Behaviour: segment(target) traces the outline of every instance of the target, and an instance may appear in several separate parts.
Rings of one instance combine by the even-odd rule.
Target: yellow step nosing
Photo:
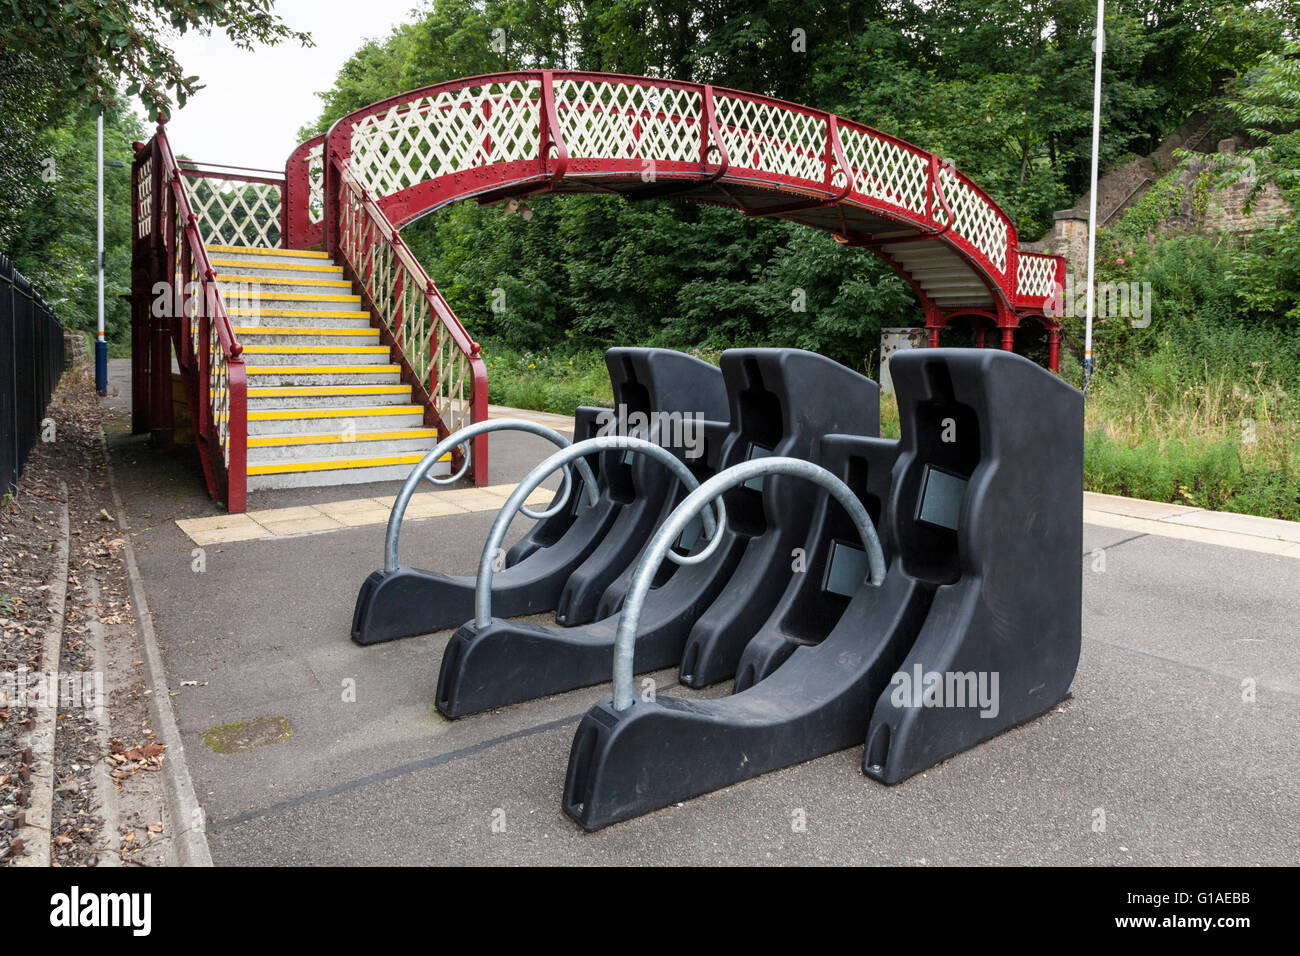
[[[313,272],[334,272],[343,275],[343,270],[342,266],[301,263],[261,263],[238,260],[215,258],[210,260],[210,265],[225,267],[275,270]]]
[[[329,397],[347,395],[389,394],[410,393],[412,387],[405,385],[320,385],[316,386],[278,386],[248,387],[247,396],[251,398],[292,397]]]
[[[273,291],[260,291],[256,296],[258,300],[273,300],[279,302],[343,302],[360,304],[362,297],[358,294],[289,293],[277,293]]]
[[[378,330],[371,328],[355,328],[347,327],[341,328],[319,327],[269,326],[234,326],[236,335],[254,334],[317,335],[378,335]]]
[[[350,287],[351,283],[347,279],[333,280],[292,277],[259,276],[225,273],[218,273],[215,278],[219,282],[226,282],[249,285],[269,284],[274,285],[297,285],[339,287]]]
[[[329,253],[323,251],[307,250],[296,250],[277,248],[236,246],[217,244],[204,246],[208,252],[227,253],[249,253],[261,255],[277,255],[289,257],[312,258],[319,258],[330,259]]]
[[[376,363],[371,365],[259,365],[246,368],[246,375],[294,374],[392,374],[400,372],[400,366]]]
[[[341,443],[356,441],[373,441],[433,438],[436,442],[438,435],[437,429],[420,427],[415,429],[384,430],[376,431],[355,431],[350,438],[340,433],[318,434],[308,433],[258,436],[249,436],[247,440],[248,447],[270,447]]]
[[[316,460],[303,460],[261,465],[248,465],[246,469],[248,475],[261,475],[311,471],[342,470],[393,465],[415,464],[422,460],[423,455],[418,453],[400,455]]]
[[[338,417],[350,417],[359,418],[376,415],[423,414],[424,408],[419,405],[388,405],[369,407],[350,407],[346,406],[319,408],[278,409],[263,411],[247,411],[247,421],[281,421]]]
[[[319,310],[309,309],[244,309],[236,308],[227,310],[229,316],[271,317],[328,318],[369,319],[369,313],[364,311],[355,311],[324,309]]]
[[[326,345],[313,344],[309,345],[286,346],[282,345],[245,345],[243,354],[287,354],[291,355],[310,354],[389,354],[389,346],[380,345],[368,346],[344,345]]]

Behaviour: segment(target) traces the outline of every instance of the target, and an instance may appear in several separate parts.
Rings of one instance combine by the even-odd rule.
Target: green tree
[[[201,86],[197,75],[186,75],[170,46],[173,37],[193,31],[221,30],[235,45],[246,49],[292,39],[311,46],[310,35],[290,28],[272,12],[272,0],[227,0],[218,3],[201,0],[137,0],[131,3],[100,0],[8,0],[9,15],[0,21],[0,51],[52,58],[65,78],[64,89],[74,100],[113,104],[117,99],[120,81],[126,82],[125,96],[138,95],[151,112],[169,112],[173,95],[180,106]]]

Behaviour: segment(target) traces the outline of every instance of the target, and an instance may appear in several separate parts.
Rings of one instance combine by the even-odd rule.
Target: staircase
[[[247,490],[334,485],[403,479],[439,439],[437,428],[425,427],[425,408],[413,401],[411,387],[401,383],[399,366],[391,363],[391,354],[341,269],[323,252],[208,244],[207,252],[243,353],[247,377]],[[435,467],[433,474],[448,474],[450,455]]]

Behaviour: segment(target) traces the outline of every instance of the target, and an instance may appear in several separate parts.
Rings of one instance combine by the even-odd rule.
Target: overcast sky
[[[318,117],[322,105],[315,93],[328,89],[342,64],[368,39],[386,37],[394,25],[412,20],[411,9],[422,4],[415,0],[277,0],[274,9],[292,28],[312,34],[316,46],[307,49],[288,41],[272,47],[260,46],[250,52],[237,49],[222,35],[207,37],[189,34],[177,41],[176,54],[187,76],[197,74],[205,87],[169,120],[169,137],[175,151],[198,161],[280,170],[297,143],[296,130]]]

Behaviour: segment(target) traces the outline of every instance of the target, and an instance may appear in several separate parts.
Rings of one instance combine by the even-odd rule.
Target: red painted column
[[[930,327],[928,330],[929,336],[929,340],[928,344],[930,348],[938,348],[939,344],[940,328],[936,327]]]
[[[1002,349],[1008,351],[1013,351],[1014,347],[1014,327],[1004,327],[1002,330]]]
[[[981,349],[986,347],[986,329],[982,327],[976,329],[975,343],[975,347]]]
[[[1060,339],[1060,329],[1051,329],[1048,334],[1049,350],[1049,370],[1055,373],[1059,373]]]

